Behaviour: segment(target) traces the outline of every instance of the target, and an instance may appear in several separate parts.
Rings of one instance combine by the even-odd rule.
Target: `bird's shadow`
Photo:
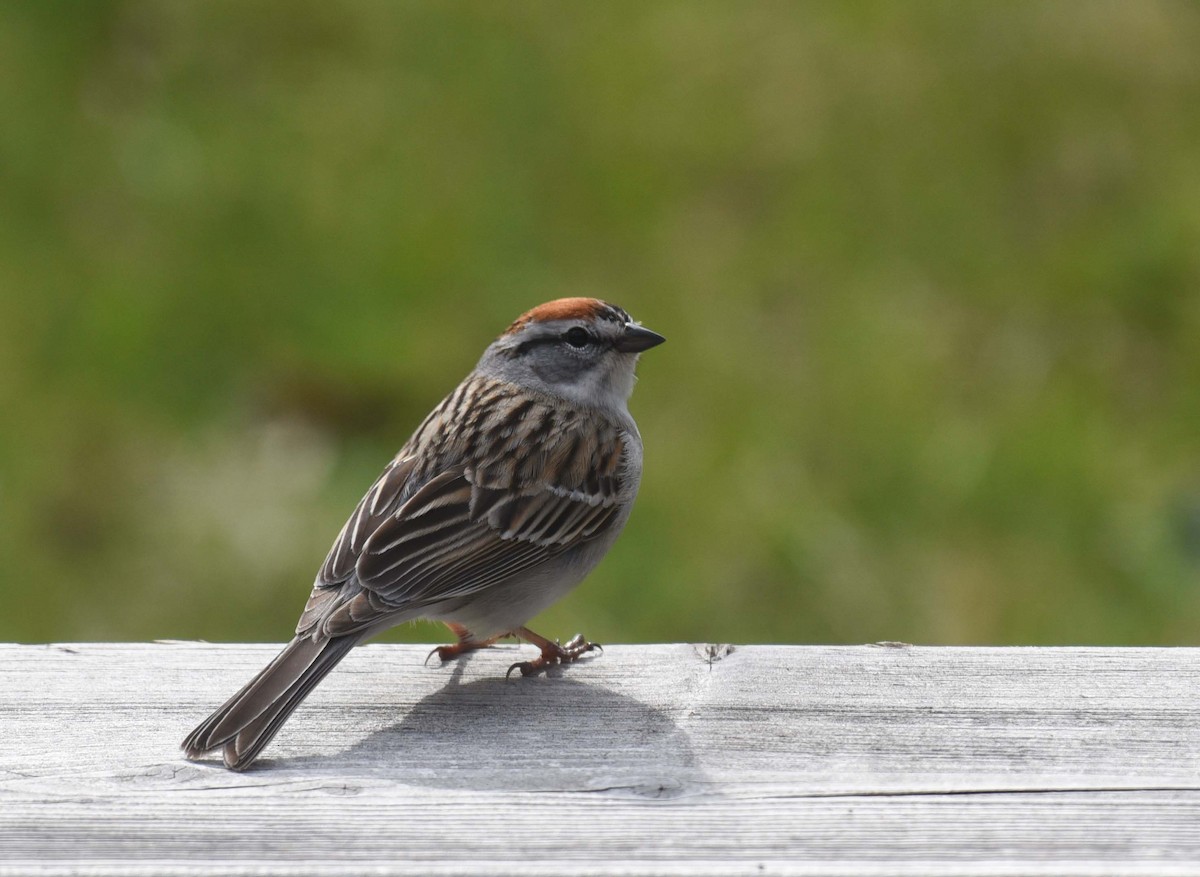
[[[647,797],[678,797],[707,787],[688,737],[668,712],[600,686],[573,680],[563,673],[533,678],[489,678],[462,683],[463,667],[461,660],[445,686],[417,702],[403,719],[372,734],[338,754],[271,759],[279,768],[330,769],[341,779],[377,779],[442,789],[530,791],[559,790],[622,792]]]

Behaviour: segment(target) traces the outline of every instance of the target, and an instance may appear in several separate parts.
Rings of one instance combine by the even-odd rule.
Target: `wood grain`
[[[828,647],[743,646],[730,652],[689,645],[610,646],[603,655],[542,678],[503,678],[518,650],[497,648],[443,668],[421,666],[429,647],[387,645],[360,647],[301,707],[254,769],[243,774],[181,759],[177,746],[187,731],[271,658],[274,645],[152,644],[0,645],[0,874],[373,874],[390,875],[793,874],[944,875],[1200,874],[1200,649]]]

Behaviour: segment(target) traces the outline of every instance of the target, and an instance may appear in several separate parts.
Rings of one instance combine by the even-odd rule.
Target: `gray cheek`
[[[617,377],[598,363],[595,367],[574,371],[563,371],[563,377],[551,384],[559,394],[568,400],[590,407],[596,407],[609,411],[620,412],[625,410],[625,404],[628,394],[623,388],[623,381],[613,379]]]
[[[530,371],[540,383],[562,397],[580,404],[607,406],[612,395],[607,373],[602,361],[587,359],[562,352],[555,351],[555,355],[545,356],[530,362]]]
[[[530,363],[531,369],[538,378],[551,385],[562,384],[583,383],[583,379],[590,370],[586,362],[567,356],[547,356],[539,358]]]

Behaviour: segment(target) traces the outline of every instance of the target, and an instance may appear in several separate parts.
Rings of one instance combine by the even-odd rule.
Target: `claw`
[[[588,642],[581,634],[577,634],[561,647],[565,651],[572,654],[570,659],[573,660],[583,654],[593,651],[598,651],[603,653],[603,646],[598,643]]]
[[[522,676],[529,676],[535,674],[538,670],[532,661],[524,661],[512,664],[508,669],[506,673],[506,679],[511,677],[513,670],[519,670]]]
[[[581,634],[577,634],[564,645],[544,638],[525,628],[513,631],[521,638],[538,646],[542,653],[532,661],[517,662],[509,667],[505,678],[509,678],[514,671],[519,670],[523,676],[531,676],[545,669],[550,665],[572,663],[584,654],[593,651],[604,651],[600,645],[586,641]]]

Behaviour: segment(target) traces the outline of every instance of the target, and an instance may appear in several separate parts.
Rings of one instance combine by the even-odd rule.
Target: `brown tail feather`
[[[291,713],[315,686],[360,640],[361,636],[349,635],[319,642],[307,637],[299,637],[291,641],[270,664],[188,735],[182,745],[189,759],[223,746],[224,763],[229,769],[240,770],[246,768],[270,741]]]

